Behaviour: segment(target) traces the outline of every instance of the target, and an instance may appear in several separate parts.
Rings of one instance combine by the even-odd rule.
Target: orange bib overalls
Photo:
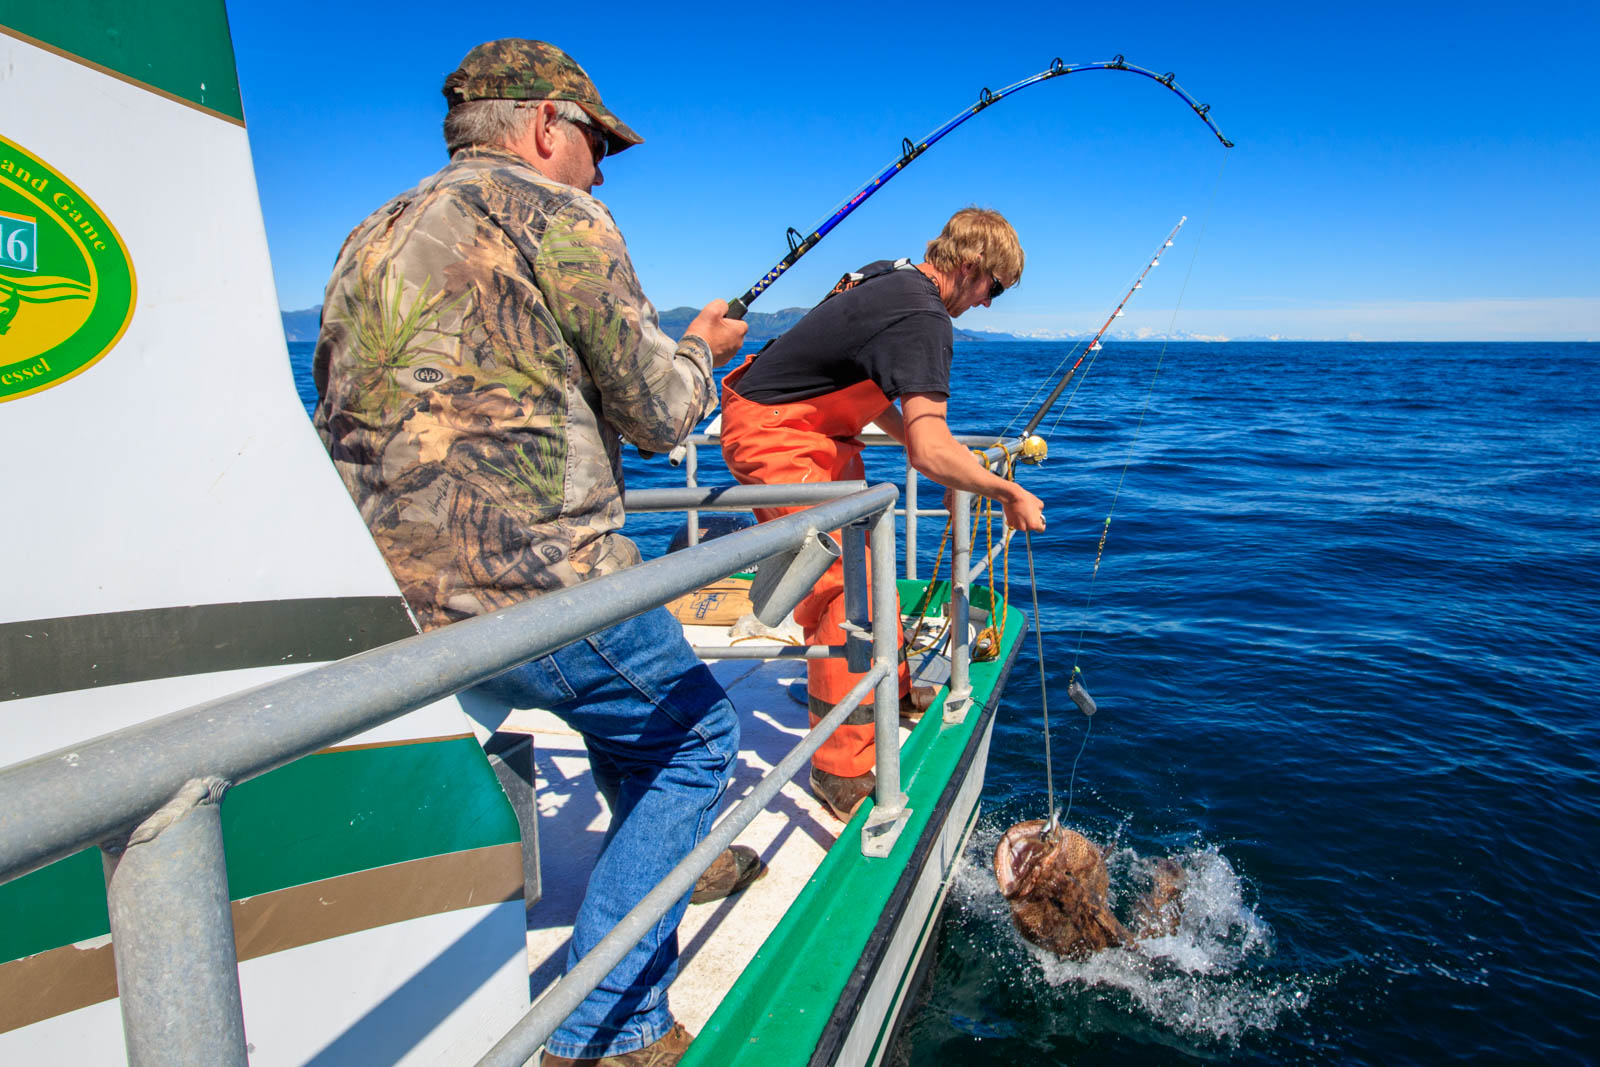
[[[721,439],[726,465],[737,480],[745,484],[776,484],[865,479],[858,434],[892,403],[870,379],[802,402],[758,404],[738,395],[737,384],[756,356],[752,355],[723,381]],[[842,777],[857,777],[874,768],[874,730],[870,694],[813,756],[815,767]],[[841,563],[834,563],[794,612],[809,644],[843,644],[845,612]],[[862,677],[849,671],[842,658],[807,660],[810,714],[813,727]],[[805,509],[801,507],[755,508],[757,519],[764,521]],[[909,670],[903,661],[899,667],[899,694],[906,697],[910,689]],[[897,609],[893,624],[899,644],[903,644]]]

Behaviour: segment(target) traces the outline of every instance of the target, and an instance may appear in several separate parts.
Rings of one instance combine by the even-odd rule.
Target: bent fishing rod
[[[1226,149],[1234,147],[1209,116],[1210,105],[1201,103],[1176,83],[1173,72],[1161,74],[1128,62],[1119,54],[1109,61],[1067,65],[1058,56],[1045,70],[998,90],[982,89],[978,100],[917,142],[907,138],[902,140],[901,154],[849,197],[807,235],[803,236],[791,226],[786,233],[790,251],[743,294],[729,301],[727,318],[743,319],[751,303],[837,226],[893,178],[948,134],[971,118],[1009,96],[1029,87],[1064,75],[1093,70],[1123,71],[1140,75],[1161,84],[1181,98],[1207,126]],[[680,445],[669,451],[669,461],[674,466],[680,465],[686,454],[686,446]]]
[[[787,232],[790,252],[743,294],[730,301],[727,317],[742,320],[750,304],[811,249],[890,180],[957,127],[1001,100],[1031,86],[1064,75],[1093,70],[1125,71],[1146,77],[1166,87],[1182,99],[1209,128],[1225,148],[1233,148],[1233,143],[1224,137],[1209,115],[1210,106],[1199,102],[1177,84],[1173,73],[1158,74],[1151,70],[1127,63],[1121,54],[1109,61],[1068,65],[1057,57],[1047,69],[997,91],[984,88],[975,103],[917,142],[904,138],[900,156],[849,197],[808,235],[804,236],[791,227]]]

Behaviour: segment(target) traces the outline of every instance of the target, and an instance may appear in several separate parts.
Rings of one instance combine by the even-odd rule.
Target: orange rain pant
[[[859,432],[891,403],[876,384],[868,380],[812,399],[784,404],[757,404],[740,396],[735,387],[752,357],[723,381],[721,438],[725,461],[732,475],[743,484],[779,484],[864,479]],[[815,753],[812,763],[819,769],[845,777],[857,777],[873,769],[875,758],[871,694]],[[809,644],[844,644],[845,605],[842,565],[835,562],[793,612]],[[807,660],[810,719],[813,727],[863,676],[849,671],[842,658]],[[801,507],[755,508],[757,520],[766,521],[805,509]],[[910,691],[909,669],[902,660],[899,669],[899,693],[904,698]],[[894,630],[903,646],[897,607]]]

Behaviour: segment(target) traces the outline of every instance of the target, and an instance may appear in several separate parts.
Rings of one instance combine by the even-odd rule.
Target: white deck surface
[[[675,1018],[698,1033],[806,883],[843,826],[811,796],[804,767],[776,798],[736,839],[754,849],[770,867],[767,875],[741,894],[709,904],[691,905],[679,931],[681,956],[679,976],[669,993]],[[514,711],[502,729],[533,734],[537,774],[543,899],[528,912],[528,960],[535,998],[562,975],[571,926],[610,815],[593,783],[581,738],[548,711]],[[809,728],[805,697],[805,668],[803,660],[718,660],[710,666],[740,712],[742,741],[739,762],[723,808],[732,808],[801,739]],[[729,645],[725,627],[687,626],[686,637],[696,646]],[[899,734],[903,746],[910,730],[903,724]]]

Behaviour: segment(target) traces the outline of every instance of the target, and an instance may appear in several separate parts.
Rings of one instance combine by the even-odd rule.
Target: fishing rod
[[[803,236],[791,226],[786,233],[790,251],[742,295],[729,301],[726,317],[743,320],[752,302],[844,220],[894,177],[949,133],[972,117],[1005,98],[1033,85],[1064,75],[1093,70],[1125,71],[1148,78],[1166,87],[1182,99],[1207,126],[1226,149],[1234,147],[1209,116],[1210,105],[1201,103],[1176,83],[1173,72],[1161,74],[1127,62],[1120,53],[1109,61],[1067,65],[1058,56],[1045,70],[998,90],[982,89],[978,100],[917,142],[904,138],[900,156],[852,194],[808,235]],[[668,453],[671,466],[679,466],[687,454],[686,446],[680,444]]]
[[[1101,349],[1101,340],[1115,318],[1123,316],[1125,306],[1135,291],[1141,288],[1144,279],[1152,269],[1159,264],[1160,257],[1166,249],[1172,247],[1175,237],[1187,220],[1187,216],[1182,216],[1103,325],[1033,415],[1020,435],[1025,440],[1032,436],[1034,432],[1070,382],[1086,356]]]
[[[1162,74],[1128,63],[1120,53],[1109,61],[1068,65],[1058,57],[1044,70],[997,91],[983,88],[977,101],[918,142],[903,138],[901,155],[847,199],[808,235],[803,237],[792,227],[786,232],[791,251],[742,295],[729,301],[728,318],[742,319],[751,303],[830,232],[889,181],[955,128],[1004,98],[1031,86],[1060,76],[1091,70],[1125,71],[1146,77],[1164,86],[1179,96],[1211,130],[1225,148],[1233,148],[1233,143],[1224,137],[1209,115],[1210,105],[1199,103],[1176,83],[1173,72]]]

